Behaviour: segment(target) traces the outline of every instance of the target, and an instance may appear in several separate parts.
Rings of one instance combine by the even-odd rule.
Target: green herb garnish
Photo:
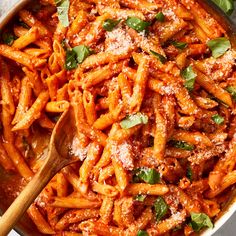
[[[119,20],[108,19],[104,21],[102,27],[103,25],[103,28],[107,31],[112,31],[120,22],[120,20]]]
[[[62,26],[67,27],[69,26],[69,19],[68,15],[70,4],[70,0],[55,0],[55,1],[57,8],[57,12],[59,20],[62,25]]]
[[[167,60],[168,59],[164,56],[154,51],[150,50],[150,53],[156,57],[160,62],[164,64]]]
[[[193,229],[195,232],[199,232],[202,228],[206,227],[211,228],[213,228],[213,224],[211,220],[208,215],[207,215],[204,213],[192,213],[194,212],[190,213],[191,217],[191,222],[190,224]]]
[[[194,145],[188,143],[183,141],[172,140],[171,143],[174,147],[179,148],[185,150],[191,151],[194,150],[195,146],[194,148]]]
[[[134,171],[133,181],[136,182],[144,181],[145,182],[151,184],[155,184],[160,182],[160,175],[155,169],[143,167],[144,168],[139,168],[135,170]]]
[[[165,17],[163,13],[162,12],[158,12],[160,13],[157,13],[155,17],[158,22],[164,22],[165,21]]]
[[[236,88],[232,86],[229,86],[224,89],[231,94],[232,98],[236,101]]]
[[[195,79],[197,76],[197,75],[193,70],[192,66],[188,66],[188,67],[184,69],[181,73],[182,78],[186,80],[185,81],[184,86],[190,91],[192,91],[194,89]]]
[[[68,71],[69,70],[76,68],[78,64],[81,64],[87,57],[93,53],[93,52],[89,47],[82,45],[74,47],[72,50],[67,50],[66,55],[66,62],[65,67]]]
[[[67,50],[66,53],[66,57],[65,66],[66,70],[76,69],[75,68],[77,67],[76,54],[73,50]]]
[[[218,114],[216,114],[211,117],[212,119],[215,123],[220,125],[221,124],[224,122],[224,117],[223,117]]]
[[[159,221],[166,215],[169,208],[167,204],[164,199],[160,196],[159,196],[154,203],[154,206],[155,214],[157,222]]]
[[[137,32],[141,32],[146,30],[149,25],[150,27],[150,23],[146,21],[141,20],[140,18],[134,17],[128,17],[127,21],[126,19],[126,24],[131,28],[137,31]]]
[[[144,202],[145,198],[146,200],[147,195],[136,195],[134,198],[134,200],[141,202]]]
[[[215,4],[219,6],[226,14],[231,15],[233,13],[234,9],[234,1],[232,0],[212,0]]]
[[[221,37],[219,38],[217,38],[213,40],[208,41],[207,44],[210,49],[212,52],[212,56],[215,58],[217,58],[223,55],[227,50],[231,48],[231,44],[229,40],[227,38]]]
[[[186,172],[186,176],[191,182],[193,179],[193,172],[191,167],[189,166],[188,165]]]
[[[137,234],[137,236],[148,236],[148,233],[147,232],[143,230],[139,230]]]
[[[76,54],[77,57],[76,58],[78,63],[81,64],[89,55],[93,54],[93,52],[89,47],[82,45],[78,46],[77,46],[72,49]]]
[[[131,115],[130,115],[120,122],[121,127],[124,129],[128,129],[140,124],[147,124],[148,122],[148,116],[139,112],[138,113]]]
[[[173,45],[177,48],[182,50],[186,48],[188,44],[184,42],[173,41],[172,44]]]

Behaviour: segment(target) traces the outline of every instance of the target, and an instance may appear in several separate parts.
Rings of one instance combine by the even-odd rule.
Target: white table
[[[236,236],[236,212],[231,219],[222,227],[221,228],[218,232],[213,235],[216,236]],[[4,13],[8,9],[15,3],[18,1],[16,0],[0,0],[0,15]],[[11,236],[17,236],[19,235],[15,232],[13,231],[8,235]]]

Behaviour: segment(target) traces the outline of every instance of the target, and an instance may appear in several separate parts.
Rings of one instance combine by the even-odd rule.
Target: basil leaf
[[[148,26],[150,26],[150,23],[146,21],[141,20],[140,18],[134,17],[128,17],[127,21],[126,19],[126,24],[131,28],[137,31],[137,32],[141,32],[147,29]]]
[[[171,143],[174,147],[179,148],[185,150],[191,151],[194,150],[195,146],[194,148],[194,145],[192,145],[186,142],[182,141],[172,140]]]
[[[219,6],[226,14],[231,15],[233,13],[234,9],[234,1],[232,0],[212,0],[215,4]]]
[[[215,58],[217,58],[223,55],[227,50],[231,48],[231,44],[229,40],[227,38],[221,37],[219,38],[217,38],[213,40],[211,40],[207,42],[207,46],[209,47],[212,52],[212,56]]]
[[[92,49],[91,51],[89,47],[82,45],[78,46],[77,46],[72,49],[75,52],[77,56],[77,58],[76,58],[78,63],[81,64],[87,57],[93,53]]]
[[[121,127],[124,129],[128,129],[140,124],[147,124],[148,122],[148,116],[139,112],[138,113],[131,115],[130,115],[126,118],[120,122]]]
[[[147,183],[151,184],[155,184],[160,182],[160,175],[155,169],[147,168],[139,168],[134,171],[134,181],[136,182],[140,182],[141,180]]]
[[[77,64],[81,64],[87,57],[93,53],[93,52],[89,47],[82,45],[74,47],[72,50],[67,50],[66,55],[66,61],[65,68],[68,70],[75,69],[77,66]]]
[[[66,57],[65,66],[66,70],[68,70],[75,69],[77,66],[76,53],[72,50],[67,50],[66,53]]]
[[[2,32],[2,39],[4,43],[8,45],[12,45],[14,41],[14,35],[8,32],[4,32],[3,34]]]
[[[229,92],[234,100],[236,101],[236,88],[232,86],[228,86],[228,88],[227,86],[225,90]]]
[[[107,31],[112,31],[120,22],[120,20],[119,20],[108,19],[104,21],[102,27],[103,25],[103,28]]]
[[[186,173],[186,177],[191,181],[193,180],[193,175],[192,168],[189,166],[188,165]]]
[[[137,234],[137,236],[148,236],[148,233],[147,232],[143,230],[139,230]]]
[[[214,227],[212,222],[210,218],[204,213],[192,213],[194,212],[190,213],[191,217],[191,224],[190,222],[192,229],[193,227],[193,230],[197,232],[201,230],[201,229],[205,227],[212,228]]]
[[[145,202],[144,201],[147,196],[148,195],[136,195],[134,198],[134,200],[141,202]]]
[[[173,41],[172,44],[173,45],[177,48],[180,49],[185,49],[186,48],[188,44],[184,42],[181,42]]]
[[[184,86],[190,91],[192,91],[194,89],[195,79],[197,76],[197,75],[193,70],[192,66],[190,66],[186,68],[181,72],[182,79],[183,77],[185,80]]]
[[[215,123],[220,125],[221,124],[224,122],[224,117],[223,117],[218,114],[216,114],[211,117],[212,119]]]
[[[69,19],[68,15],[70,4],[70,0],[55,0],[55,1],[57,8],[57,12],[59,20],[62,25],[62,26],[67,27],[69,26]]]
[[[161,220],[167,213],[169,207],[168,206],[164,199],[160,196],[155,200],[154,204],[154,208],[157,222]]]
[[[159,61],[160,59],[160,62],[164,64],[167,60],[168,59],[164,56],[154,51],[150,50],[150,53],[155,56]]]
[[[158,12],[160,13],[157,13],[155,17],[157,21],[162,22],[166,21],[165,20],[165,17],[163,13],[162,12]]]

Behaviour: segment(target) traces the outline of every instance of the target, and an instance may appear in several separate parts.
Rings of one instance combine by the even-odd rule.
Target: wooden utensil
[[[59,170],[68,165],[79,160],[71,153],[71,147],[76,131],[74,118],[71,108],[62,114],[55,127],[52,133],[50,141],[47,159],[46,159],[44,164],[11,205],[0,219],[0,236],[6,236],[9,232],[15,225],[36,198],[51,179]]]

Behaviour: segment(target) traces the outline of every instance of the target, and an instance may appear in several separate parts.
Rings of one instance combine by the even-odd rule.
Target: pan
[[[14,199],[17,195],[17,192],[20,192],[21,189],[16,187],[16,183],[19,183],[21,180],[20,176],[14,173],[7,173],[4,169],[0,167],[0,215],[4,212]],[[231,43],[233,47],[236,47],[236,24],[220,9],[210,0],[197,0],[216,20],[220,22],[222,26],[226,29],[231,39]],[[231,192],[231,196],[229,200],[225,205],[221,213],[216,220],[215,225],[213,229],[209,229],[202,232],[201,236],[210,236],[214,234],[220,227],[224,225],[229,218],[236,212],[236,189]],[[36,0],[20,0],[13,7],[0,18],[0,30],[4,28],[9,22],[14,21],[14,17],[20,9],[24,8],[26,5],[30,5],[36,3]],[[33,223],[30,218],[25,215],[20,221],[15,228],[18,233],[23,236],[38,236],[42,235],[37,229]]]

